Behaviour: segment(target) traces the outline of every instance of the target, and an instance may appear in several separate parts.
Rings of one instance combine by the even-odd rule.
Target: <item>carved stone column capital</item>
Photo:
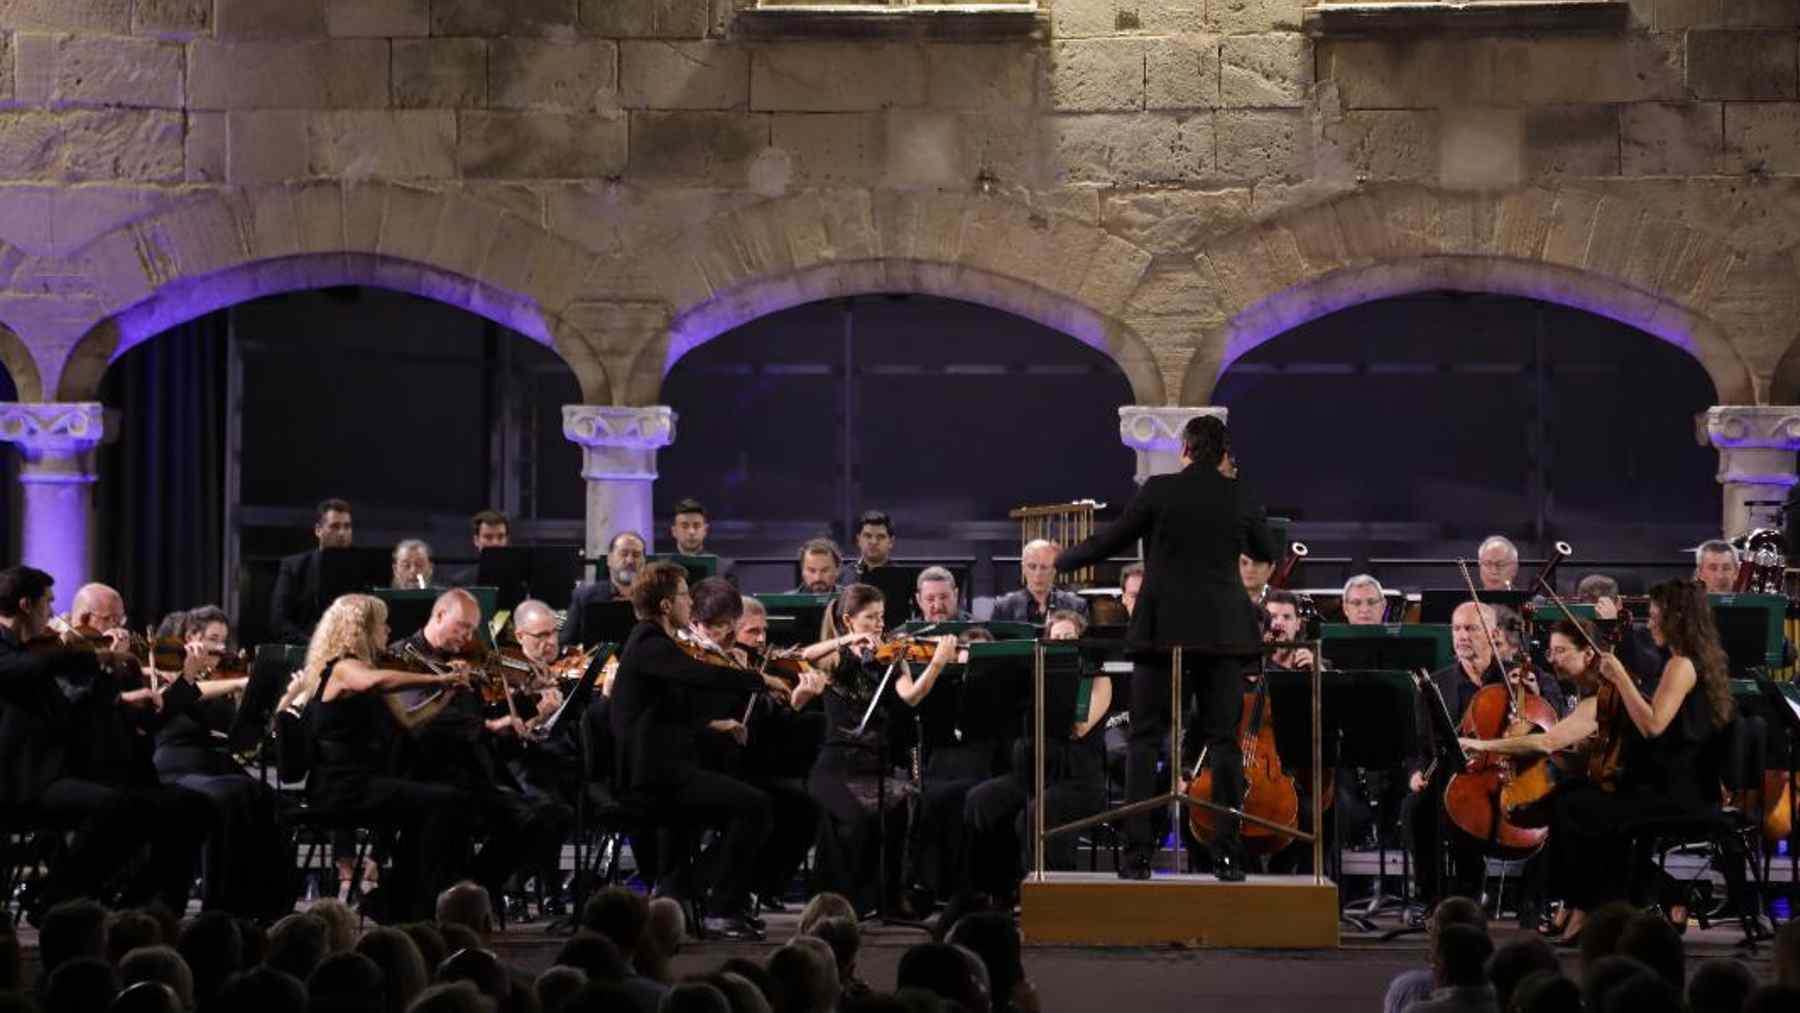
[[[1119,408],[1121,442],[1138,453],[1138,466],[1135,479],[1141,485],[1150,475],[1179,471],[1183,429],[1189,420],[1201,416],[1212,416],[1227,422],[1228,409],[1222,406],[1193,406],[1171,407],[1128,405]]]
[[[23,463],[19,481],[26,483],[93,483],[96,479],[93,452],[106,436],[106,412],[100,403],[15,403],[0,403],[0,441],[12,443],[19,447]]]
[[[643,537],[647,549],[653,548],[652,485],[657,476],[656,453],[674,441],[677,414],[667,406],[626,407],[591,405],[567,405],[563,407],[563,432],[567,439],[583,448],[582,477],[587,481],[586,550],[589,559],[600,559],[614,535],[624,531],[633,531]]]
[[[1714,447],[1719,453],[1718,481],[1724,488],[1723,533],[1729,538],[1758,527],[1780,527],[1772,502],[1777,504],[1795,483],[1796,451],[1800,451],[1800,406],[1754,405],[1712,406],[1696,418],[1696,434],[1700,444]]]

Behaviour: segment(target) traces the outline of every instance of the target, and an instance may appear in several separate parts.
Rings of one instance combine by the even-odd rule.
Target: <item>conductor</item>
[[[1241,708],[1244,659],[1259,654],[1259,623],[1238,574],[1239,552],[1267,562],[1276,552],[1260,507],[1248,503],[1237,479],[1226,426],[1217,418],[1202,415],[1189,421],[1182,432],[1181,472],[1149,477],[1119,520],[1056,558],[1057,570],[1070,571],[1099,562],[1141,539],[1144,543],[1145,576],[1127,636],[1135,661],[1130,687],[1130,731],[1127,766],[1127,799],[1133,803],[1152,796],[1157,758],[1170,729],[1170,659],[1163,645],[1205,645],[1203,649],[1185,649],[1184,693],[1198,698],[1197,734],[1212,769],[1214,803],[1241,808],[1244,786],[1236,727]],[[1154,843],[1148,812],[1129,817],[1124,828],[1129,850],[1117,873],[1123,879],[1148,879]],[[1221,818],[1213,848],[1216,878],[1229,883],[1245,879],[1244,859],[1237,819]]]

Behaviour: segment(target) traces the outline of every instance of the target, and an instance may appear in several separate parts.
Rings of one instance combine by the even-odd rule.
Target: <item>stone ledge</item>
[[[1630,21],[1630,4],[1621,0],[1447,0],[1441,3],[1398,2],[1338,3],[1312,5],[1303,11],[1303,27],[1308,33],[1340,35],[1366,33],[1440,31],[1508,32],[1542,30],[1625,30]]]
[[[984,39],[1049,38],[1049,18],[1035,0],[1020,0],[1009,3],[976,3],[905,7],[881,7],[856,3],[788,5],[774,4],[743,8],[736,13],[731,34],[752,39],[808,38],[865,38]]]

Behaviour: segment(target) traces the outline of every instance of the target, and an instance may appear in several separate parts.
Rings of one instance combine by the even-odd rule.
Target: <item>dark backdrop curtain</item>
[[[125,597],[134,630],[158,622],[166,612],[220,602],[224,522],[228,313],[218,312],[170,330],[131,350],[108,368],[100,396],[106,406],[121,413],[118,441],[101,448],[97,494],[100,568],[95,578],[116,586]]]

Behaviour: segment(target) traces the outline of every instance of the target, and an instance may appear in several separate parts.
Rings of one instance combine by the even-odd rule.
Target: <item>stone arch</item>
[[[18,402],[42,401],[44,396],[44,388],[37,364],[30,349],[21,337],[9,327],[0,324],[0,361],[12,379]]]
[[[46,368],[59,401],[80,401],[94,398],[107,365],[133,346],[176,325],[233,304],[271,294],[341,285],[371,285],[441,301],[493,320],[553,349],[572,367],[587,402],[606,403],[612,394],[605,370],[582,333],[562,315],[593,264],[590,254],[520,217],[456,192],[381,183],[317,182],[210,194],[109,232],[78,255],[103,295],[103,315],[75,340],[65,357]]]
[[[1719,403],[1755,403],[1760,392],[1752,369],[1726,330],[1706,312],[1740,255],[1716,236],[1656,218],[1631,203],[1576,190],[1531,189],[1499,197],[1440,192],[1417,187],[1376,187],[1275,218],[1226,238],[1197,256],[1201,272],[1216,284],[1224,319],[1203,335],[1178,392],[1182,404],[1205,404],[1224,370],[1254,347],[1308,321],[1362,302],[1420,291],[1449,290],[1522,296],[1579,308],[1636,327],[1690,353],[1710,375]]]
[[[1111,357],[1123,370],[1138,404],[1164,404],[1168,385],[1149,346],[1120,316],[1149,263],[1150,254],[1075,218],[995,195],[851,193],[809,193],[767,202],[713,219],[658,271],[666,303],[676,308],[662,341],[641,349],[628,364],[613,364],[629,404],[654,403],[664,376],[683,355],[740,324],[792,306],[832,298],[881,293],[913,293],[961,300],[1010,312],[1061,331]]]

